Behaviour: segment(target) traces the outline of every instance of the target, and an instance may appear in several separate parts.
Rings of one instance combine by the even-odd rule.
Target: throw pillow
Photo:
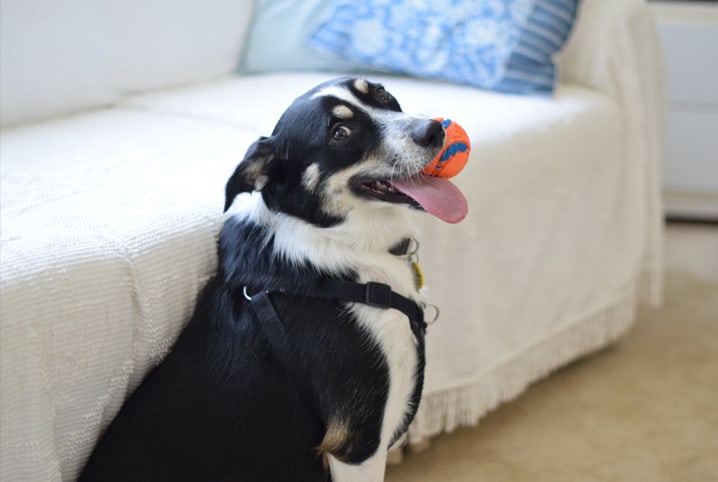
[[[356,64],[318,54],[306,46],[306,40],[322,21],[330,14],[333,3],[320,0],[257,0],[255,7],[255,13],[238,69],[240,73],[262,73],[280,71],[341,71],[350,72],[358,70]]]
[[[534,93],[551,94],[557,79],[556,67],[552,59],[568,38],[576,13],[578,0],[362,0],[337,0],[329,17],[311,35],[307,44],[315,50],[340,57],[372,68],[394,73],[441,79],[509,93],[530,94]]]

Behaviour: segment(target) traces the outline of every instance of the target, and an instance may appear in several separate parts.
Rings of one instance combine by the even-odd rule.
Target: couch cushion
[[[0,16],[0,121],[4,127],[43,119],[93,107],[111,104],[127,93],[209,79],[229,72],[237,65],[245,32],[251,18],[253,2],[249,0],[148,0],[135,4],[130,8],[121,0],[96,1],[90,0],[73,0],[61,2],[47,2],[43,0],[2,0]]]
[[[404,111],[435,117],[450,117],[465,127],[473,142],[503,142],[507,136],[512,136],[525,130],[539,129],[543,125],[548,130],[551,124],[590,112],[599,104],[607,102],[604,96],[577,86],[559,85],[554,99],[501,94],[446,82],[385,75],[371,75],[367,79],[381,82],[398,100]],[[335,73],[278,73],[252,76],[225,77],[216,81],[193,86],[137,96],[127,100],[125,105],[173,115],[183,115],[196,118],[220,120],[267,135],[271,133],[278,118],[294,99],[316,85],[341,74]],[[244,92],[254,92],[253,96],[245,96]],[[273,102],[265,101],[269,96]]]
[[[106,69],[108,42],[104,21],[105,3],[91,0],[76,0],[69,2],[56,2],[13,0],[1,0],[0,6],[0,123],[4,126],[35,120],[93,106],[111,103],[117,99],[117,92],[106,81]]]
[[[236,68],[253,14],[254,0],[145,0],[130,9],[123,0],[110,0],[107,15],[112,19],[108,35],[112,41],[111,50],[107,52],[109,69],[107,81],[124,94],[211,79],[231,71]]]

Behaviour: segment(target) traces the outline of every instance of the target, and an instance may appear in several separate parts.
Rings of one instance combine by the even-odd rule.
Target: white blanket
[[[0,480],[73,480],[97,437],[149,368],[161,359],[192,312],[196,294],[215,268],[215,236],[222,222],[223,184],[251,141],[270,132],[277,117],[291,99],[327,76],[297,75],[223,79],[210,84],[132,99],[120,108],[2,132],[0,250]],[[464,223],[453,227],[428,217],[417,217],[423,232],[421,258],[432,300],[442,309],[441,320],[429,328],[426,394],[411,430],[412,441],[471,422],[556,367],[614,339],[630,327],[638,284],[648,284],[655,299],[660,285],[660,204],[657,197],[661,115],[656,99],[658,59],[653,34],[644,7],[636,1],[630,15],[605,27],[587,25],[588,40],[603,49],[593,60],[567,55],[568,76],[553,100],[503,96],[451,85],[386,78],[383,83],[399,98],[405,110],[454,118],[468,129],[474,148],[469,165],[456,181],[468,197],[471,212]],[[625,2],[585,1],[586,7],[626,12]]]

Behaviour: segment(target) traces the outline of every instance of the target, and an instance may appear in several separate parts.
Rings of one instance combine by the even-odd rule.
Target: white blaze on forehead
[[[365,94],[369,94],[369,85],[367,81],[363,79],[356,79],[354,83],[354,87],[359,91]]]
[[[338,105],[332,110],[332,114],[336,117],[342,119],[351,119],[354,115],[353,111],[348,107],[344,105]]]
[[[342,100],[354,106],[360,106],[361,102],[347,89],[343,86],[339,85],[331,85],[321,90],[314,94],[312,98],[327,97],[335,97],[340,100]]]
[[[407,117],[407,114],[386,109],[376,108],[366,104],[357,98],[352,92],[342,85],[330,85],[315,93],[311,98],[330,97],[334,97],[349,104],[356,109],[370,114],[373,118],[380,121],[384,120],[387,121],[396,119],[400,117]]]

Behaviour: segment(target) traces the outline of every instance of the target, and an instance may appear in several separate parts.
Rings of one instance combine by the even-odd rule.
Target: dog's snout
[[[443,145],[444,137],[444,132],[442,124],[436,120],[428,119],[415,124],[411,131],[412,138],[415,143],[423,147],[438,147]]]

